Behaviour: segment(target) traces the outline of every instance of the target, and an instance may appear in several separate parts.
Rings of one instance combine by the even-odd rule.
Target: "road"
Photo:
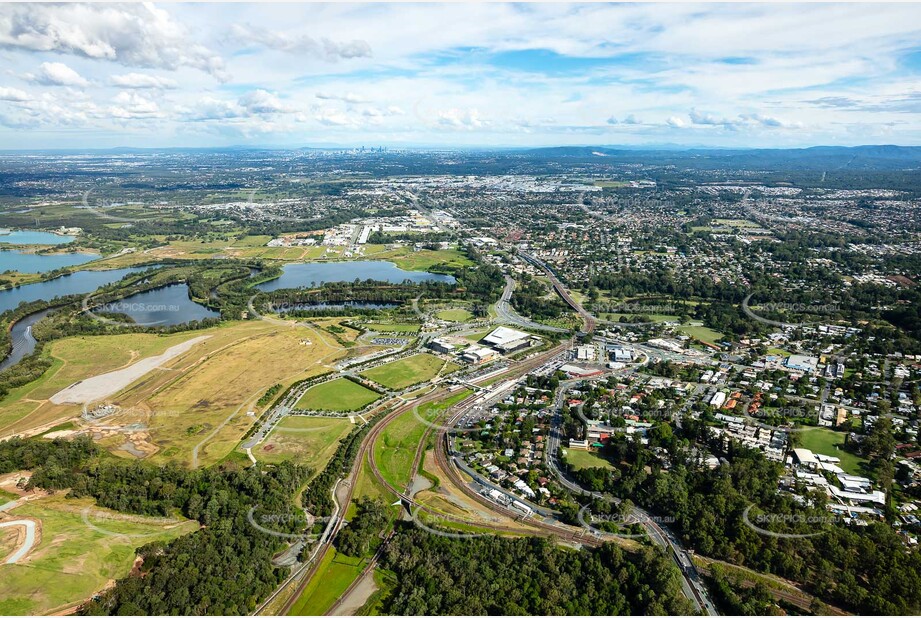
[[[500,299],[496,304],[496,310],[499,320],[505,322],[513,324],[523,328],[540,331],[562,333],[568,332],[564,329],[542,324],[536,322],[523,317],[511,305],[510,300],[515,288],[516,282],[511,276],[505,274],[506,285]]]
[[[519,251],[518,255],[523,259],[528,262],[544,271],[549,280],[560,297],[582,317],[584,324],[584,331],[590,334],[594,332],[597,324],[597,320],[594,315],[585,310],[579,302],[571,295],[569,291],[560,281],[552,269],[545,263],[541,260],[527,253]]]
[[[688,553],[672,533],[659,525],[649,513],[639,507],[633,506],[632,516],[641,524],[652,541],[667,551],[678,567],[682,578],[682,588],[685,594],[695,605],[698,611],[706,610],[707,615],[716,616],[718,613]],[[595,498],[606,500],[610,499],[619,504],[619,499],[609,497],[597,492],[590,492],[568,478],[559,465],[558,452],[561,440],[561,415],[562,401],[565,396],[565,389],[562,384],[555,399],[555,410],[545,455],[548,466],[563,486],[578,495],[590,495]]]
[[[34,545],[36,536],[36,525],[34,521],[30,520],[14,520],[0,523],[0,528],[19,526],[24,526],[26,532],[24,541],[17,550],[12,553],[5,561],[4,564],[16,564],[22,558],[27,555]]]

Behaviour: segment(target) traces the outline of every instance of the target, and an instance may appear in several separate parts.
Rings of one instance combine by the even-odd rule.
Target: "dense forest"
[[[200,530],[169,542],[154,542],[137,550],[143,565],[81,609],[83,614],[193,614],[246,615],[283,580],[285,572],[272,566],[272,556],[284,547],[279,537],[260,531],[249,519],[270,522],[271,529],[284,533],[296,533],[303,527],[304,517],[294,506],[292,498],[310,475],[309,469],[291,463],[243,468],[231,464],[191,471],[174,464],[159,467],[140,462],[127,463],[99,457],[99,450],[88,437],[72,440],[11,439],[0,443],[0,473],[24,469],[34,471],[28,485],[53,490],[69,488],[71,497],[93,497],[99,505],[128,513],[162,516],[178,514],[201,523]]]
[[[857,530],[830,521],[823,494],[814,494],[812,507],[804,507],[777,491],[781,465],[767,460],[759,451],[736,447],[726,454],[727,461],[713,470],[703,468],[678,445],[679,440],[673,437],[660,441],[673,449],[678,463],[663,471],[649,449],[631,440],[612,441],[604,453],[613,461],[622,462],[613,472],[597,468],[570,471],[583,486],[632,500],[661,516],[671,517],[685,544],[705,555],[797,581],[823,600],[865,614],[917,614],[921,608],[921,551],[907,549],[892,527],[884,522],[874,522]],[[771,531],[798,534],[821,533],[807,538],[780,538],[760,534],[746,524],[743,515],[751,505],[750,519],[769,514],[773,521],[761,525]],[[598,503],[592,507],[602,513],[606,504]],[[694,423],[684,422],[688,430]]]
[[[693,609],[682,594],[677,570],[666,556],[652,549],[630,554],[611,544],[579,551],[562,548],[543,538],[521,538],[511,539],[489,536],[467,539],[445,538],[405,524],[398,524],[397,532],[384,551],[382,566],[396,573],[396,584],[383,601],[385,613],[392,615],[591,615],[597,616],[690,614]]]

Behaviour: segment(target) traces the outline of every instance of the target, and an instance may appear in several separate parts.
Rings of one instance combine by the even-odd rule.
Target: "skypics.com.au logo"
[[[612,536],[635,539],[648,536],[646,528],[652,526],[670,525],[675,523],[675,518],[668,516],[655,516],[638,510],[634,510],[626,514],[617,511],[608,513],[593,513],[590,505],[584,505],[578,513],[577,518],[581,526],[597,536]]]
[[[763,302],[754,305],[759,311],[770,314],[783,314],[826,315],[831,316],[840,314],[841,306],[836,303],[801,303],[779,302]],[[741,308],[745,315],[754,320],[773,327],[782,328],[794,328],[812,326],[822,324],[823,320],[797,321],[783,321],[767,318],[756,313],[752,308],[752,299],[755,294],[751,293],[742,301]]]

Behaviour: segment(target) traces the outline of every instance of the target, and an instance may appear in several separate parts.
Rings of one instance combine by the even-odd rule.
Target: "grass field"
[[[837,447],[844,444],[846,434],[825,428],[817,427],[806,429],[799,434],[800,446],[820,454],[837,457],[841,460],[839,466],[848,473],[859,475],[867,474],[860,465],[866,463],[865,459]]]
[[[724,338],[723,334],[704,326],[682,326],[677,329],[683,333],[693,338],[708,344],[715,345]]]
[[[5,503],[16,499],[20,497],[15,494],[9,492],[2,489],[0,489],[0,504],[5,504]]]
[[[68,404],[54,405],[47,398],[74,382],[130,365],[138,360],[156,354],[186,339],[206,335],[208,339],[149,373],[108,399],[122,410],[107,418],[107,426],[141,426],[133,437],[142,440],[142,450],[157,463],[168,461],[190,462],[193,449],[199,444],[199,464],[215,463],[231,453],[254,420],[245,413],[272,384],[287,384],[327,370],[327,364],[346,353],[330,334],[304,328],[258,321],[225,323],[218,327],[165,336],[134,334],[65,338],[48,345],[53,365],[40,379],[13,391],[0,404],[0,437],[36,427],[58,424],[79,415],[83,406]],[[131,448],[124,433],[114,433],[99,443],[122,457],[135,457],[122,447]]]
[[[94,501],[87,499],[67,499],[62,496],[52,496],[23,504],[10,512],[14,516],[41,519],[41,540],[28,556],[15,565],[0,564],[0,613],[7,615],[51,613],[55,609],[83,601],[102,588],[111,580],[126,576],[133,565],[136,548],[154,541],[172,539],[197,529],[197,523],[189,521],[169,524],[136,516],[128,516],[94,506]],[[91,508],[88,520],[95,528],[87,526],[83,519],[83,510]]]
[[[402,490],[408,483],[413,475],[412,465],[418,445],[428,426],[420,421],[410,409],[399,416],[382,431],[379,440],[373,445],[375,460],[384,479],[393,487]],[[424,420],[434,420],[446,409],[467,397],[470,393],[469,389],[464,389],[442,401],[419,406],[418,413]]]
[[[339,554],[335,549],[331,549],[324,558],[316,572],[302,594],[293,605],[288,615],[301,616],[321,616],[325,614],[345,591],[348,587],[360,574],[366,563],[365,559],[351,557]]]
[[[451,249],[433,251],[429,250],[412,251],[408,248],[403,248],[392,255],[382,254],[375,256],[376,259],[385,259],[392,262],[404,270],[421,271],[427,271],[437,266],[460,267],[467,267],[475,265],[465,254],[457,250]]]
[[[573,449],[565,449],[565,461],[578,470],[589,468],[594,468],[613,469],[613,466],[607,460],[592,452]]]
[[[296,409],[315,410],[344,411],[357,411],[379,398],[378,394],[363,386],[344,378],[338,378],[309,388],[295,405]]]
[[[475,316],[469,311],[465,309],[446,309],[448,310],[443,310],[436,313],[436,317],[442,320],[461,323],[471,321]]]
[[[469,335],[465,335],[464,338],[468,340],[473,342],[477,342],[494,330],[491,328],[485,330],[474,332]]]
[[[421,353],[396,361],[384,364],[359,374],[390,389],[398,390],[433,378],[444,368],[443,375],[455,370],[460,366],[454,363],[445,361],[431,354]]]
[[[309,466],[316,473],[324,468],[334,453],[339,443],[355,426],[346,419],[294,416],[289,416],[282,419],[269,435],[253,452],[257,460],[269,463],[277,463],[288,460],[292,460],[299,464]]]

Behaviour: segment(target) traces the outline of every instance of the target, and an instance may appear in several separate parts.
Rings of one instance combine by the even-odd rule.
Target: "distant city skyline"
[[[565,145],[777,148],[869,144],[921,145],[921,6],[914,4],[446,4],[283,4],[130,4],[25,4],[0,4],[0,149],[267,146],[507,147]]]

